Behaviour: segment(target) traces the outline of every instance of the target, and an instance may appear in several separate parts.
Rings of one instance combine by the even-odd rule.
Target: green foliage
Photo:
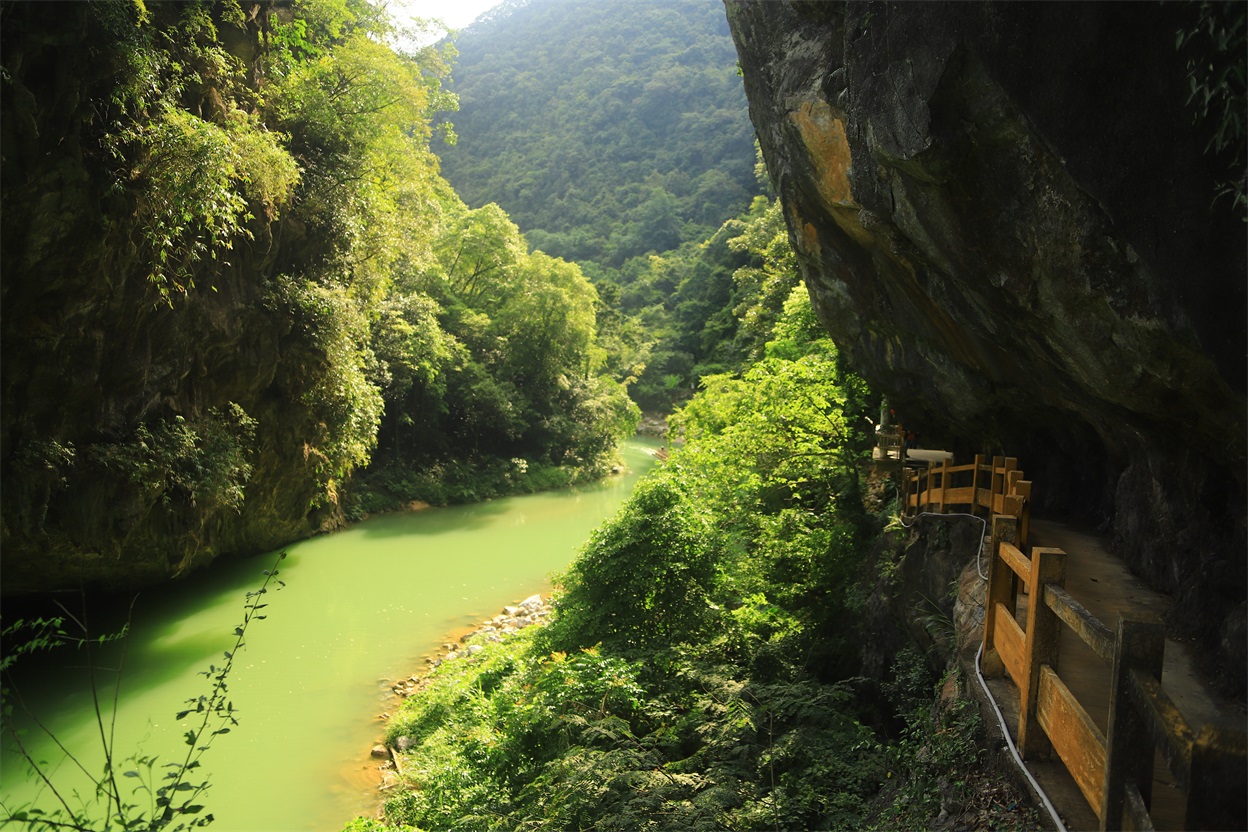
[[[1245,61],[1245,52],[1248,47],[1248,27],[1243,5],[1202,0],[1193,4],[1195,21],[1176,32],[1176,48],[1188,56],[1186,65],[1190,91],[1187,104],[1193,111],[1195,120],[1205,124],[1211,133],[1204,152],[1228,158],[1229,170],[1227,178],[1218,185],[1217,197],[1227,196],[1244,221],[1248,223],[1248,201],[1246,164],[1245,121],[1248,117],[1248,68]]]
[[[16,622],[4,628],[5,656],[0,662],[0,670],[7,672],[19,656],[72,643],[85,650],[87,665],[92,674],[92,694],[104,762],[101,774],[92,774],[82,763],[87,749],[69,749],[52,736],[72,768],[88,776],[95,789],[88,795],[69,791],[63,772],[32,756],[13,722],[12,698],[28,709],[25,700],[4,688],[4,730],[32,774],[45,784],[52,806],[9,806],[0,800],[0,825],[18,823],[31,830],[175,830],[203,828],[215,820],[200,801],[211,784],[197,772],[215,740],[238,726],[237,710],[229,696],[229,682],[235,656],[244,645],[247,632],[253,621],[266,619],[267,595],[285,586],[276,567],[287,555],[281,551],[258,590],[246,592],[243,621],[234,628],[235,642],[223,655],[223,664],[200,672],[209,684],[206,692],[187,700],[185,709],[175,715],[176,721],[191,719],[183,738],[187,748],[176,761],[162,763],[158,756],[137,752],[123,759],[114,744],[111,720],[101,700],[102,691],[95,685],[95,659],[90,647],[124,638],[125,632],[91,638],[84,622],[70,616],[83,634],[72,638],[64,628],[65,618]],[[36,717],[35,724],[46,730]]]
[[[201,418],[189,421],[180,416],[158,422],[153,426],[140,424],[133,438],[124,442],[91,445],[89,456],[98,464],[169,505],[175,496],[185,499],[192,505],[219,506],[239,511],[244,501],[244,488],[252,473],[251,458],[256,424],[240,406],[232,402],[222,409],[211,409]]]
[[[446,829],[700,829],[853,828],[864,821],[884,758],[873,733],[858,721],[850,686],[839,681],[855,665],[848,605],[868,526],[861,520],[854,469],[857,453],[844,409],[859,400],[828,341],[806,341],[808,308],[795,299],[778,323],[770,355],[741,374],[708,377],[701,392],[673,419],[688,439],[659,471],[640,484],[622,511],[596,531],[564,578],[553,623],[439,667],[420,694],[407,700],[389,728],[388,741],[404,746],[407,789],[386,802],[387,822]]]
[[[373,346],[381,364],[387,409],[378,455],[378,469],[394,472],[370,477],[364,504],[377,507],[418,499],[438,504],[532,489],[543,483],[564,484],[606,472],[617,442],[634,431],[639,415],[622,384],[602,375],[596,356],[596,292],[577,266],[539,252],[529,253],[517,228],[496,205],[470,211],[460,203],[448,201],[443,204],[445,224],[431,246],[435,257],[418,268],[409,264],[394,284],[373,325]],[[519,458],[534,464],[528,475],[518,475],[497,463]]]
[[[288,380],[292,392],[314,415],[314,433],[309,439],[308,453],[320,461],[319,470],[326,483],[344,478],[354,467],[366,463],[375,441],[383,405],[382,393],[370,376],[376,375],[376,358],[371,348],[369,323],[358,305],[344,288],[279,277],[274,303],[280,303],[293,319],[299,339],[298,344],[307,354],[306,364],[318,370],[305,380],[297,377]]]
[[[660,474],[639,484],[625,507],[592,536],[584,551],[566,575],[565,591],[558,599],[559,622],[552,644],[558,649],[572,649],[602,643],[607,649],[644,651],[659,645],[672,645],[696,639],[710,622],[714,606],[711,600],[719,545],[711,515],[695,502],[674,478]]]
[[[729,225],[740,232],[727,242],[733,250],[749,253],[751,262],[736,270],[733,276],[743,299],[734,311],[741,320],[741,339],[743,348],[753,358],[759,357],[787,298],[799,284],[799,277],[783,218],[780,201],[755,197],[748,216]]]
[[[933,695],[933,680],[923,656],[912,647],[906,647],[894,660],[892,680],[884,688],[904,723],[899,736],[880,746],[884,768],[884,785],[871,829],[917,828],[930,826],[937,817],[947,815],[948,807],[965,805],[972,797],[973,779],[980,771],[983,751],[978,741],[980,730],[978,709],[972,700],[958,698],[943,702],[938,698],[946,680],[940,680]]]
[[[160,10],[153,20],[144,6],[136,6],[137,32],[123,36],[132,40],[122,54],[129,67],[111,96],[112,122],[103,143],[120,166],[117,183],[132,195],[135,207],[132,222],[139,257],[148,265],[147,277],[167,303],[172,293],[185,294],[193,287],[198,265],[205,257],[216,260],[239,240],[253,237],[247,226],[256,208],[272,221],[292,195],[300,174],[280,135],[271,132],[253,111],[254,95],[245,85],[243,64],[219,42],[218,25],[237,26],[243,22],[237,3],[215,9],[196,1]],[[214,19],[214,11],[227,19]]]
[[[702,240],[747,202],[752,185],[752,135],[740,80],[735,76],[735,53],[721,9],[696,2],[645,1],[624,3],[573,2],[516,4],[460,33],[456,42],[459,52],[453,87],[460,100],[456,146],[439,148],[447,178],[471,206],[496,201],[516,220],[534,247],[563,258],[618,268],[632,258]]]
[[[733,310],[742,300],[731,276],[748,258],[730,247],[722,222],[745,205],[753,188],[752,139],[731,41],[722,14],[695,2],[592,3],[578,1],[510,5],[459,35],[454,87],[462,104],[456,121],[460,139],[454,147],[439,147],[447,177],[471,205],[496,203],[512,214],[533,249],[578,262],[599,291],[597,361],[643,409],[667,412],[690,396],[701,374],[738,369],[742,357]]]

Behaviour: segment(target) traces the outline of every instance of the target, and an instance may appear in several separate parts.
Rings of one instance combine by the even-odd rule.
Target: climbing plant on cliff
[[[138,257],[149,266],[147,277],[165,302],[194,288],[196,264],[205,258],[220,259],[241,239],[249,239],[253,205],[259,207],[270,221],[290,198],[300,173],[278,134],[268,129],[255,111],[257,92],[247,86],[244,64],[220,43],[218,26],[240,26],[245,18],[237,2],[225,3],[215,10],[203,2],[180,4],[116,5],[101,12],[112,27],[126,27],[126,8],[134,18],[120,54],[125,66],[108,104],[109,129],[102,142],[117,164],[118,187],[130,193],[134,207],[131,221],[117,226],[129,230]]]
[[[1228,159],[1229,172],[1226,179],[1219,183],[1217,196],[1229,198],[1235,211],[1248,223],[1248,151],[1245,143],[1248,115],[1248,61],[1244,58],[1248,45],[1248,27],[1245,8],[1241,4],[1203,1],[1195,4],[1195,20],[1176,33],[1176,48],[1188,55],[1186,68],[1191,91],[1187,103],[1197,119],[1211,132],[1204,151]]]

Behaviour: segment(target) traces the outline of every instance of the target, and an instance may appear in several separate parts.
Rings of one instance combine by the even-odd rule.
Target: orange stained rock
[[[843,121],[826,101],[816,99],[804,101],[788,115],[798,129],[816,171],[820,194],[830,206],[855,206],[849,179],[851,156]]]

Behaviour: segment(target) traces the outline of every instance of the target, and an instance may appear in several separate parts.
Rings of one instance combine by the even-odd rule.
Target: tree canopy
[[[451,86],[461,102],[455,121],[459,139],[454,146],[436,145],[446,176],[469,205],[497,202],[513,217],[534,247],[568,259],[618,268],[630,258],[702,241],[747,204],[753,192],[753,135],[726,21],[718,4],[688,0],[648,0],[604,3],[587,0],[539,0],[508,6],[462,32],[455,40],[459,53]]]

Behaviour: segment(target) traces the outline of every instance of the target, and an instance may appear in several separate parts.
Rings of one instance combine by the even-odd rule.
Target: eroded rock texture
[[[1209,131],[1187,109],[1186,57],[1175,51],[1176,31],[1189,23],[1196,4],[852,3],[726,0],[755,126],[809,288],[827,328],[861,373],[896,405],[899,415],[928,444],[1017,456],[1035,484],[1038,512],[1077,513],[1110,524],[1119,551],[1138,574],[1176,599],[1171,624],[1180,633],[1198,637],[1223,659],[1218,666],[1237,692],[1244,682],[1245,539],[1245,226],[1228,203],[1212,201],[1227,161],[1204,153]]]
[[[182,576],[223,554],[260,553],[335,524],[341,516],[318,449],[327,429],[310,396],[327,362],[312,325],[280,275],[294,266],[293,250],[307,243],[295,222],[251,221],[252,240],[240,240],[226,259],[206,261],[194,276],[201,286],[173,303],[163,302],[148,279],[130,220],[136,210],[113,170],[115,163],[101,147],[101,111],[120,72],[118,56],[100,46],[106,13],[86,3],[16,3],[4,5],[4,81],[0,112],[2,126],[4,219],[0,289],[0,534],[4,595],[44,591],[134,588]]]

